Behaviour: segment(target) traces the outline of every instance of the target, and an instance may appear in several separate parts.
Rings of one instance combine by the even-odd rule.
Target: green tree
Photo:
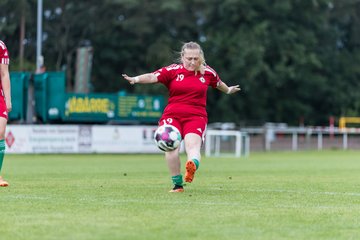
[[[56,0],[44,2],[43,29],[43,54],[48,71],[67,70],[68,88],[70,92],[74,83],[76,49],[83,44],[90,44],[94,48],[92,79],[93,92],[115,92],[120,91],[156,94],[166,94],[165,88],[159,84],[148,86],[137,85],[135,89],[120,77],[123,72],[132,75],[153,71],[176,60],[182,43],[189,41],[198,41],[203,46],[207,63],[215,69],[223,80],[230,85],[241,84],[242,92],[237,95],[227,96],[215,90],[209,90],[208,109],[210,122],[217,121],[233,121],[242,125],[260,125],[267,121],[284,122],[294,125],[301,124],[327,125],[329,116],[359,116],[360,112],[360,71],[358,65],[360,58],[360,2],[356,0],[306,0],[302,1],[274,0],[184,0],[180,1],[176,0],[107,0],[103,1],[87,0]],[[6,42],[15,63],[11,69],[20,69],[20,59],[24,58],[24,65],[21,69],[34,70],[36,46],[36,0],[2,0],[0,4],[0,36]],[[21,41],[25,49],[21,54]],[[25,25],[21,16],[25,16]]]
[[[11,67],[12,70],[34,70],[34,64],[31,64],[29,59],[32,53],[33,48],[28,48],[30,44],[26,36],[31,36],[31,32],[29,33],[25,30],[35,31],[30,25],[34,24],[32,12],[33,7],[35,3],[34,0],[3,0],[0,4],[0,17],[3,19],[0,22],[0,31],[2,38],[6,43],[10,51],[11,56],[13,60],[13,63]],[[28,51],[24,52],[26,48]]]
[[[310,124],[324,123],[324,117],[330,110],[326,108],[319,112],[319,106],[327,106],[331,100],[327,97],[329,78],[323,73],[327,67],[326,59],[320,53],[335,49],[336,38],[333,33],[333,28],[328,24],[329,8],[328,1],[266,1],[262,0],[250,1],[233,1],[229,0],[223,2],[219,8],[214,8],[212,12],[208,14],[209,26],[207,46],[214,46],[213,56],[220,56],[227,60],[217,59],[217,68],[223,73],[224,79],[230,79],[230,84],[239,81],[244,92],[234,101],[232,97],[224,96],[219,96],[221,104],[211,110],[215,120],[223,121],[227,119],[238,122],[245,117],[248,122],[262,123],[266,121],[285,122],[298,125],[300,119],[304,119]],[[237,112],[229,117],[224,114],[214,114],[218,112],[228,112],[230,111]],[[215,31],[222,26],[226,26],[220,31]]]

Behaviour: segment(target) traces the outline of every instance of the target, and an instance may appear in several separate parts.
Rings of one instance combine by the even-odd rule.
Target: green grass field
[[[7,155],[4,163],[3,174],[10,183],[10,187],[0,189],[0,239],[8,240],[24,239],[28,240],[51,239],[132,239],[232,239],[360,239],[360,152],[350,151],[254,153],[248,158],[204,158],[193,183],[187,185],[184,193],[167,193],[172,187],[163,155]]]

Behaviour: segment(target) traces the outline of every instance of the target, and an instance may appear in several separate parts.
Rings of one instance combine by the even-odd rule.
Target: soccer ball
[[[181,136],[180,131],[175,127],[171,125],[166,125],[159,126],[157,130],[156,130],[154,134],[154,138],[155,142],[159,149],[165,152],[166,152],[172,151],[179,147],[180,144],[182,139]]]

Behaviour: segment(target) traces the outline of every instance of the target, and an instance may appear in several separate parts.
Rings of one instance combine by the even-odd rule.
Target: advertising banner
[[[92,131],[92,149],[94,152],[109,153],[153,153],[160,152],[156,146],[153,139],[153,134],[157,127],[141,126],[93,126]]]
[[[160,153],[153,140],[153,136],[156,126],[113,126],[91,125],[8,125],[5,136],[7,153],[97,153]]]
[[[6,145],[6,152],[9,153],[74,153],[78,152],[79,146],[78,135],[79,137],[79,127],[77,126],[36,125],[14,126],[8,125],[5,137]]]
[[[66,94],[65,107],[65,114],[64,119],[65,121],[90,122],[107,122],[111,120],[114,120],[116,108],[116,96],[113,94],[72,94],[68,93],[70,94]]]

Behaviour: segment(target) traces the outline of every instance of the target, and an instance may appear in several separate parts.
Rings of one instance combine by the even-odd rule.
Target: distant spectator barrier
[[[135,125],[15,125],[9,124],[6,130],[5,141],[6,139],[6,152],[11,153],[127,153],[161,153],[154,143],[153,136],[157,126]],[[257,128],[247,128],[240,131],[236,130],[220,130],[208,129],[203,150],[206,157],[242,157],[247,156],[253,151],[290,151],[311,150],[334,149],[360,149],[360,129],[350,129],[342,130],[335,128]],[[180,150],[184,151],[183,143]]]
[[[360,149],[360,129],[354,128],[349,128],[341,129],[334,127],[333,128],[327,127],[316,127],[290,128],[264,127],[262,128],[243,128],[242,131],[248,133],[250,140],[250,151],[287,151],[310,150],[335,149]]]

